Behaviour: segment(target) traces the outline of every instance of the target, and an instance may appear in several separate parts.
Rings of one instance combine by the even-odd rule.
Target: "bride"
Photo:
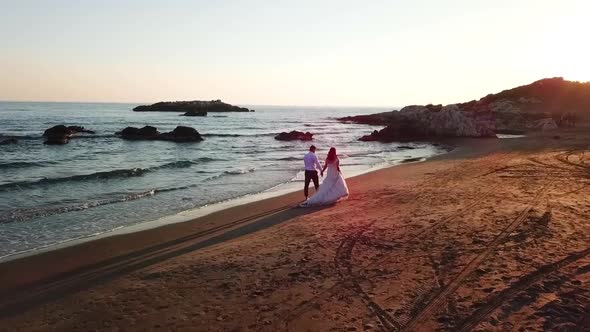
[[[328,170],[327,175],[316,193],[308,200],[300,204],[301,207],[308,207],[328,204],[333,203],[346,198],[350,194],[345,180],[341,172],[339,165],[339,160],[336,153],[336,150],[333,146],[329,151],[323,168],[321,172],[322,176],[327,167]]]

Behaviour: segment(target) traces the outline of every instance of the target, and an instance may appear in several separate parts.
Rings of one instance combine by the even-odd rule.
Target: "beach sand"
[[[473,330],[491,331],[590,330],[590,136],[585,130],[541,134],[519,139],[454,140],[457,150],[424,162],[389,168],[349,179],[351,198],[335,205],[311,209],[293,208],[301,198],[300,192],[225,210],[196,220],[130,234],[110,237],[10,262],[0,264],[0,330],[79,330],[312,331],[347,331],[380,330],[388,331]]]

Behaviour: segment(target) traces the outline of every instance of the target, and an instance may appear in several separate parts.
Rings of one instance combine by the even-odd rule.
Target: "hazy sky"
[[[403,106],[407,104],[444,103],[467,101],[507,88],[528,83],[544,77],[562,76],[575,80],[590,80],[589,0],[484,0],[314,1],[194,1],[172,0],[160,1],[138,0],[0,0],[0,100],[153,102],[161,100],[220,99],[234,104]]]

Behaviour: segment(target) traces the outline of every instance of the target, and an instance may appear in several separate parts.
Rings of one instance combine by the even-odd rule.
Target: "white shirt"
[[[304,157],[305,170],[309,171],[313,171],[317,169],[320,170],[322,169],[321,165],[315,153],[311,152],[306,153]]]

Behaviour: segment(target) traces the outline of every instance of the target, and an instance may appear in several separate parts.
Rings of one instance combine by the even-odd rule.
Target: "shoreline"
[[[185,211],[158,219],[123,227],[96,235],[92,235],[6,256],[0,259],[0,268],[10,272],[0,275],[0,294],[12,289],[18,289],[48,279],[99,264],[104,261],[168,241],[173,241],[182,237],[185,232],[206,232],[213,229],[213,235],[236,226],[231,222],[223,222],[226,217],[234,218],[245,213],[245,219],[254,218],[254,221],[267,215],[285,211],[296,207],[300,201],[300,188],[290,188],[290,189],[252,194]],[[347,178],[348,182],[361,182],[366,176],[378,176],[378,172],[420,164],[446,156],[460,149],[460,144],[452,143],[443,143],[439,153],[418,161],[400,162],[394,165],[377,166]],[[78,251],[92,251],[92,254],[83,258],[79,257]],[[15,277],[22,272],[29,278]],[[308,208],[300,211],[314,211],[319,208]],[[11,271],[21,271],[13,276]],[[197,213],[188,217],[182,215]],[[16,280],[20,280],[16,284],[10,285]],[[162,236],[158,237],[160,231]]]
[[[195,220],[226,209],[243,206],[252,203],[263,200],[270,199],[300,191],[301,183],[296,181],[283,183],[260,192],[252,193],[186,210],[170,215],[125,226],[121,226],[111,230],[79,237],[6,255],[0,257],[0,266],[4,263],[70,247],[110,237],[143,231],[180,223],[196,221]],[[401,160],[393,164],[378,164],[367,169],[353,173],[347,180],[366,174],[393,167],[397,167],[401,165],[425,161],[438,156],[450,153],[456,147],[448,146],[436,147],[438,152],[428,157],[414,157]]]
[[[293,208],[302,197],[296,192],[221,210],[190,221],[111,237],[0,264],[0,320],[4,326],[15,329],[92,330],[108,328],[131,330],[234,330],[238,327],[261,331],[358,330],[400,326],[402,330],[462,330],[468,326],[499,331],[508,326],[530,328],[542,326],[551,313],[547,308],[558,306],[565,322],[582,324],[577,308],[590,303],[590,294],[581,285],[590,280],[590,274],[579,269],[590,262],[589,234],[584,212],[588,210],[587,132],[545,133],[519,139],[452,139],[453,151],[419,162],[387,168],[347,179],[352,197],[335,205],[307,209]],[[543,297],[526,297],[533,302],[502,318],[499,326],[496,317],[506,309],[500,306],[523,294],[546,294],[559,299],[548,306]],[[572,281],[548,290],[542,285],[556,277]],[[459,311],[447,311],[446,302],[457,303]],[[420,290],[432,295],[430,300],[417,295]],[[485,306],[486,314],[482,317],[476,303]],[[580,296],[569,295],[573,287]]]

